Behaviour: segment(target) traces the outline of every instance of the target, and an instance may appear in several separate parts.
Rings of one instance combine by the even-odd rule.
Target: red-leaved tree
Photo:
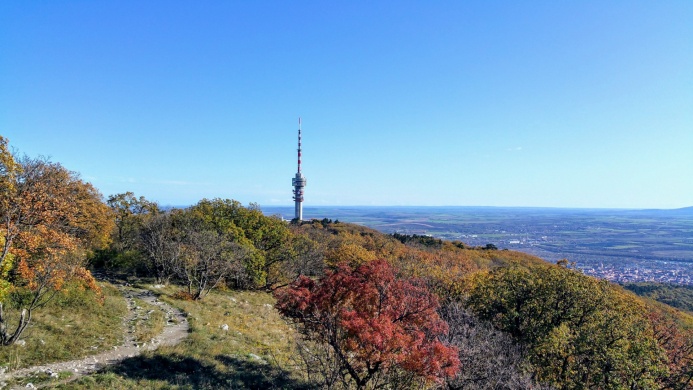
[[[448,332],[447,324],[437,315],[438,301],[424,285],[413,280],[397,279],[391,265],[383,260],[376,260],[359,266],[354,269],[343,263],[317,281],[302,276],[289,286],[276,292],[277,307],[281,314],[294,320],[305,337],[328,346],[342,378],[349,378],[359,388],[365,388],[376,375],[391,372],[403,372],[431,381],[438,381],[443,378],[455,375],[460,367],[456,349],[442,344],[437,337]]]

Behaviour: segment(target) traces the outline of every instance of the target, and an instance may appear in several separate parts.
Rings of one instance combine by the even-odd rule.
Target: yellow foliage
[[[329,251],[326,255],[326,263],[330,266],[335,266],[341,263],[345,263],[355,268],[362,264],[372,261],[376,259],[376,254],[359,245],[347,243],[340,246],[340,247]]]

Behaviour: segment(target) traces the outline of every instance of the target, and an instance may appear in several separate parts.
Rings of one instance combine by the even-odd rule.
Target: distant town
[[[585,274],[619,283],[646,282],[652,282],[670,284],[693,285],[693,261],[682,259],[664,259],[652,257],[635,257],[622,254],[616,254],[594,251],[601,254],[592,254],[580,252],[552,252],[548,250],[546,243],[550,242],[550,237],[544,236],[541,241],[533,240],[522,241],[518,240],[509,240],[507,244],[499,247],[525,252],[542,258],[553,263],[562,259],[567,259]]]

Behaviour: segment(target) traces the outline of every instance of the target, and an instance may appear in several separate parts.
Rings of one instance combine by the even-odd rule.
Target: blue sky
[[[291,205],[291,178],[296,170],[296,133],[298,116],[303,118],[303,170],[308,182],[305,192],[306,205],[430,205],[667,208],[693,206],[693,1],[612,1],[548,2],[378,1],[204,1],[10,1],[0,3],[0,132],[20,154],[49,156],[94,184],[105,196],[129,190],[166,205],[187,205],[206,197],[230,198],[267,205]]]

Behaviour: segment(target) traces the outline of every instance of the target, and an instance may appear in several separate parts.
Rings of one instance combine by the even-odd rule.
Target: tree
[[[282,263],[290,259],[291,255],[290,243],[291,235],[286,225],[278,218],[265,216],[255,203],[246,208],[237,201],[228,199],[215,199],[211,200],[203,199],[189,210],[207,226],[215,230],[221,234],[226,235],[233,241],[252,249],[244,259],[245,272],[252,282],[246,287],[263,288],[270,288],[275,284],[283,281]]]
[[[99,290],[91,274],[84,267],[85,260],[92,250],[106,246],[112,225],[109,210],[101,200],[101,196],[93,186],[80,180],[78,175],[63,168],[60,164],[41,159],[22,158],[18,163],[7,150],[7,141],[0,136],[0,180],[1,212],[0,242],[3,248],[0,258],[0,345],[11,345],[18,339],[30,322],[33,310],[44,305],[71,281],[77,281],[95,290]],[[5,311],[4,302],[15,292],[28,298],[18,300],[20,313],[15,326],[10,326],[10,316]]]
[[[601,388],[606,389],[629,388],[653,388],[665,369],[663,363],[665,358],[655,340],[643,306],[630,295],[618,291],[606,282],[583,275],[577,271],[566,268],[567,262],[561,262],[562,266],[541,265],[529,268],[513,267],[498,268],[480,275],[474,280],[468,302],[469,308],[482,319],[490,322],[498,329],[508,333],[518,342],[527,347],[527,356],[539,381],[563,389]]]
[[[118,250],[123,250],[130,249],[135,243],[139,229],[144,221],[142,216],[154,215],[160,212],[158,204],[147,200],[141,195],[138,199],[131,191],[123,193],[109,196],[107,203],[113,212],[115,219],[116,230],[115,239],[118,246]]]
[[[460,302],[449,301],[440,308],[441,316],[449,325],[449,332],[444,338],[445,342],[458,348],[461,365],[459,373],[453,378],[446,380],[444,388],[449,389],[483,390],[506,389],[541,389],[544,388],[532,382],[530,375],[522,372],[524,357],[521,347],[506,333],[496,330],[489,322],[480,320],[465,308]]]
[[[202,298],[213,289],[230,274],[234,263],[245,254],[243,247],[231,241],[226,240],[223,236],[212,230],[201,230],[189,229],[184,234],[181,261],[177,262],[177,273],[187,285],[188,293],[194,301]]]
[[[337,248],[328,251],[325,256],[325,261],[328,265],[333,266],[340,264],[346,264],[355,268],[362,264],[372,261],[376,259],[376,254],[359,245],[351,243],[344,243]]]
[[[175,273],[181,258],[182,247],[177,233],[173,225],[172,217],[170,213],[159,213],[144,221],[139,231],[139,246],[146,259],[145,263],[149,273],[154,275],[157,283],[167,284],[171,278]]]
[[[0,254],[0,303],[7,296],[12,289],[12,283],[8,280],[9,274],[14,265],[14,255],[11,251],[14,241],[19,233],[19,227],[17,223],[18,206],[17,201],[17,183],[18,177],[22,172],[21,166],[15,160],[8,148],[8,141],[4,137],[0,136],[0,215],[2,219],[0,242],[2,248]]]
[[[295,280],[298,276],[303,275],[311,277],[322,276],[325,266],[324,258],[325,256],[325,250],[324,245],[311,239],[305,235],[299,234],[292,237],[291,246],[290,259],[282,263],[282,272],[289,280]]]
[[[675,314],[667,313],[664,308],[659,310],[653,310],[648,314],[648,318],[653,327],[655,339],[664,350],[666,354],[669,373],[663,380],[663,389],[672,389],[679,390],[690,389],[693,385],[693,329],[683,329],[675,320]]]
[[[101,267],[128,272],[141,272],[152,273],[151,260],[140,245],[143,226],[152,218],[161,213],[157,203],[147,200],[142,196],[136,197],[131,191],[109,196],[107,200],[115,225],[112,235],[112,244],[106,249],[98,253],[91,265],[97,267]]]
[[[447,332],[447,326],[437,314],[438,301],[423,285],[413,280],[405,280],[396,278],[392,267],[384,260],[375,260],[353,268],[343,263],[316,282],[302,275],[288,287],[275,292],[277,307],[281,314],[294,320],[304,336],[329,346],[336,361],[340,377],[348,379],[360,389],[399,371],[427,380],[438,381],[455,374],[459,365],[456,349],[442,344],[437,338]]]

